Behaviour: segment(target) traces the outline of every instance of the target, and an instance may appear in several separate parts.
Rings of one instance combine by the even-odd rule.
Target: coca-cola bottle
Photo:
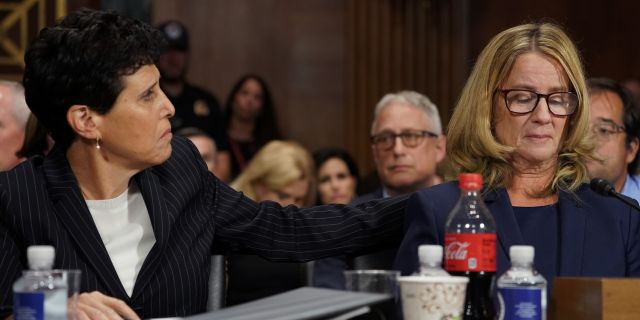
[[[480,194],[483,182],[481,174],[469,173],[464,173],[459,175],[459,186],[461,190],[460,198],[448,217],[445,226],[445,269],[452,275],[461,275],[469,278],[466,294],[464,314],[464,319],[494,319],[495,311],[491,297],[492,286],[496,270],[496,229],[494,219],[485,205]]]

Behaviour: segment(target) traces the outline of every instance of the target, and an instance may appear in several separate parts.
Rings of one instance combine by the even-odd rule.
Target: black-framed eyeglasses
[[[534,111],[539,102],[540,98],[545,98],[549,110],[553,115],[560,116],[567,116],[573,114],[577,108],[579,101],[578,96],[572,92],[554,92],[547,94],[538,93],[534,91],[523,89],[498,89],[497,92],[499,92],[503,95],[506,106],[510,112],[518,114],[526,114]]]
[[[597,122],[590,125],[590,128],[593,134],[596,141],[604,142],[609,140],[615,135],[619,133],[625,133],[625,127],[618,124],[611,120],[602,120]]]
[[[405,131],[397,134],[390,132],[385,132],[371,136],[371,143],[378,148],[384,149],[388,149],[392,148],[395,144],[397,137],[401,138],[401,140],[404,146],[411,148],[417,147],[423,141],[425,137],[430,137],[435,138],[439,136],[438,134],[429,131],[423,130],[425,131],[414,130],[416,131]]]

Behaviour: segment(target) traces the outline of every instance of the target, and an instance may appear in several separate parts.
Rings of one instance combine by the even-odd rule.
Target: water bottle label
[[[460,272],[469,271],[475,271],[496,272],[496,233],[479,233],[477,234],[445,234],[445,269],[448,271]]]
[[[44,320],[44,304],[45,296],[44,292],[20,292],[14,294],[14,320]]]
[[[538,288],[498,288],[498,297],[500,309],[499,320],[541,320],[543,317],[542,312],[542,290]]]

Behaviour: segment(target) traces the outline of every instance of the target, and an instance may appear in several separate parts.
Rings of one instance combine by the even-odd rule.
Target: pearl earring
[[[101,149],[100,143],[100,139],[98,138],[96,138],[96,149],[99,150]]]

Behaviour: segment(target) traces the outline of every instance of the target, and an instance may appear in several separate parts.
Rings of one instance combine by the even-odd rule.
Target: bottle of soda
[[[500,310],[498,320],[519,320],[523,319],[534,320],[546,320],[546,315],[547,296],[546,293],[547,283],[543,276],[538,273],[533,267],[534,255],[535,251],[533,246],[511,246],[510,250],[511,268],[498,278],[497,285]]]
[[[424,276],[450,276],[442,267],[443,251],[443,247],[439,245],[420,245],[418,248],[418,255],[420,263],[419,275]]]
[[[491,291],[496,269],[496,229],[494,219],[485,205],[480,194],[483,182],[481,174],[471,173],[464,173],[459,176],[459,186],[461,190],[460,198],[448,217],[445,226],[445,269],[452,275],[465,276],[469,278],[465,299],[464,320],[489,319],[494,319],[496,314],[491,297]]]

